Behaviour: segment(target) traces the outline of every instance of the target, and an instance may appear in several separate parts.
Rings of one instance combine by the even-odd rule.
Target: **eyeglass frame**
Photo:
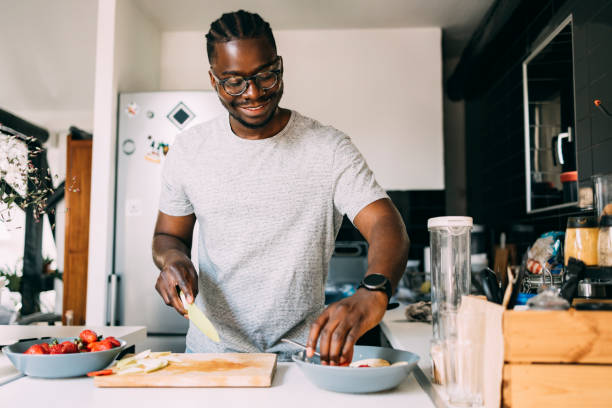
[[[269,65],[273,65],[280,61],[280,68],[278,69],[263,71],[261,71],[253,75],[245,77],[246,76],[234,75],[225,79],[221,79],[216,75],[210,66],[210,74],[214,77],[216,82],[221,85],[221,86],[226,93],[231,96],[239,96],[245,93],[249,86],[249,82],[251,82],[259,88],[265,91],[274,88],[279,82],[279,76],[282,76],[283,70],[282,56],[277,56],[276,60]],[[242,78],[245,82],[246,86],[244,88],[241,92],[237,94],[233,94],[227,91],[225,87],[225,83],[229,80],[237,77]],[[260,87],[257,83],[257,76],[263,73],[267,73],[272,72],[277,76],[276,81],[271,87]]]

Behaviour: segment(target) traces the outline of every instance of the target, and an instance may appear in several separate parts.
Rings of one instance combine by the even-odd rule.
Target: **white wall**
[[[90,220],[87,305],[86,325],[106,325],[106,294],[107,276],[112,270],[113,232],[114,228],[114,197],[117,100],[119,92],[159,90],[160,66],[160,33],[155,24],[130,1],[124,0],[103,0],[99,2],[94,115],[94,126]]]
[[[285,67],[285,94],[281,105],[295,109],[324,123],[329,124],[347,133],[362,152],[383,187],[389,190],[421,190],[444,189],[442,102],[441,32],[439,28],[399,28],[395,29],[310,30],[278,30],[274,32],[279,54],[283,56]],[[161,90],[190,89],[210,89],[207,73],[208,67],[203,32],[163,32],[162,36],[161,67]]]

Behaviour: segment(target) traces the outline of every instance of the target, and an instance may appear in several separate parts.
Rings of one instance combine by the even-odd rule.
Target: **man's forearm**
[[[160,269],[163,268],[166,262],[166,258],[170,256],[176,256],[182,254],[189,258],[191,254],[191,249],[187,244],[177,237],[167,234],[159,233],[154,235],[152,248],[154,264]]]
[[[408,256],[410,242],[403,223],[399,214],[389,214],[379,218],[370,231],[368,257],[368,268],[366,275],[374,273],[386,275],[391,282],[394,289],[395,289],[404,272]]]

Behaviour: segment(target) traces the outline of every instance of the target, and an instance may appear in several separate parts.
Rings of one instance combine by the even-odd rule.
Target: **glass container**
[[[612,215],[612,173],[607,175],[593,175],[594,194],[596,214],[598,218],[604,215],[604,211],[608,215]]]
[[[596,217],[568,217],[565,239],[564,252],[564,263],[567,267],[570,256],[580,260],[588,266],[596,266],[598,262],[598,225]]]
[[[452,324],[446,328],[446,322],[441,322],[441,313],[445,315],[456,313],[461,303],[462,296],[469,294],[471,284],[470,275],[470,234],[473,223],[471,217],[436,217],[428,220],[428,228],[430,235],[432,282],[432,288],[431,292],[432,300],[433,340],[444,340],[448,337],[454,335]]]
[[[599,225],[598,244],[598,265],[604,267],[612,267],[612,215],[602,215]]]

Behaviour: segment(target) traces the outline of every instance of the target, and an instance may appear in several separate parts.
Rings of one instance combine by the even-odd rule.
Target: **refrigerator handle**
[[[109,326],[115,326],[116,322],[117,299],[118,283],[118,274],[112,273],[108,276],[109,298],[108,296],[109,302],[109,315],[108,313]]]

